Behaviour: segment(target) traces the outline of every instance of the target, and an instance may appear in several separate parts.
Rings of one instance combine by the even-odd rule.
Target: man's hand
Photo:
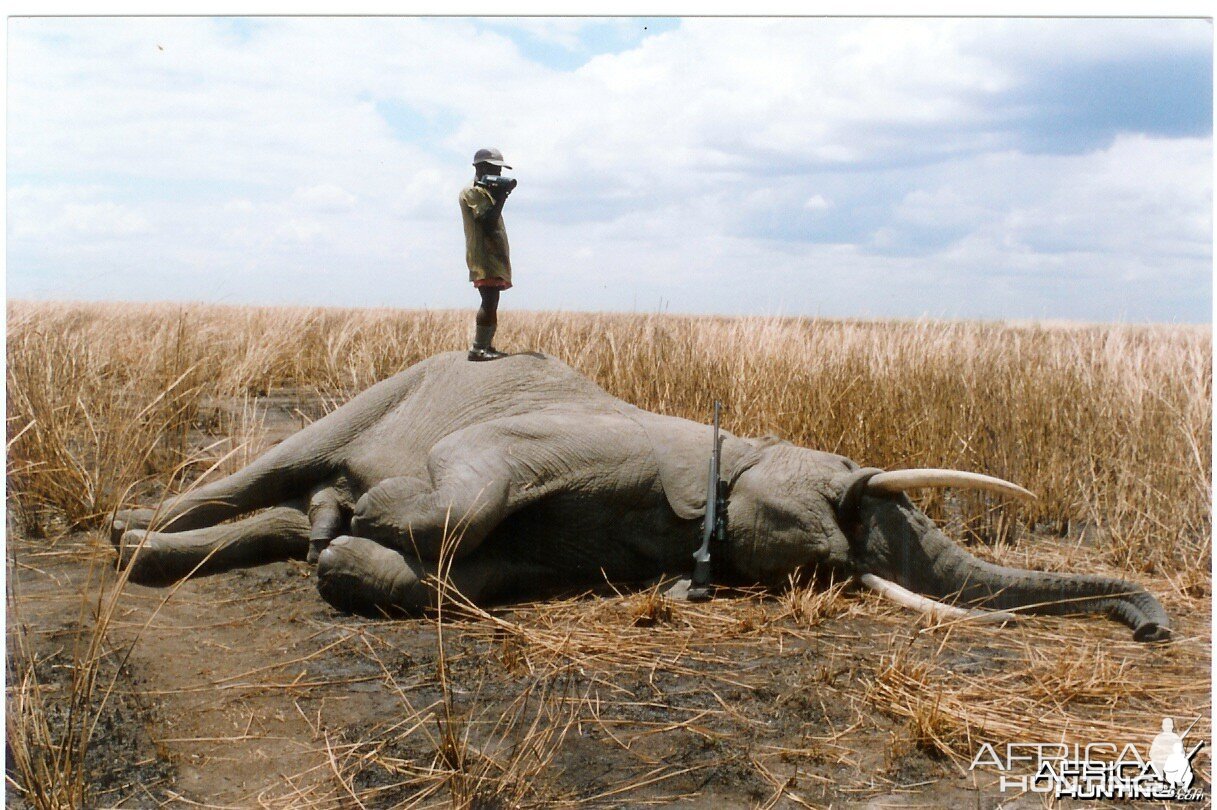
[[[502,210],[506,201],[509,191],[500,191],[494,188],[484,187],[490,196],[492,203],[478,219],[482,222],[490,225],[496,222],[501,216]]]

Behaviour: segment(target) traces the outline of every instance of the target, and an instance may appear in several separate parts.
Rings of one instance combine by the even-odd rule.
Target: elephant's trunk
[[[946,536],[903,497],[877,500],[873,509],[864,509],[860,568],[889,578],[909,589],[934,598],[998,610],[1018,610],[1046,614],[1101,613],[1132,627],[1137,641],[1156,641],[1170,638],[1170,620],[1158,601],[1141,586],[1118,579],[1094,575],[1053,573],[997,566],[975,557]]]

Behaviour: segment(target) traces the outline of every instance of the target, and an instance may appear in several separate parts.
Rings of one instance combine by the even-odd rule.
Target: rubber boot
[[[493,325],[487,326],[476,325],[474,343],[467,356],[469,361],[488,361],[502,358],[507,355],[498,351],[493,347],[492,342],[497,326]]]

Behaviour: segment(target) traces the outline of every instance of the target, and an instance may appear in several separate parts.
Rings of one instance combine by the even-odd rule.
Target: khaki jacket
[[[496,277],[511,282],[511,270],[508,240],[504,223],[500,215],[493,224],[486,224],[485,219],[494,205],[494,200],[485,188],[472,183],[461,191],[459,199],[463,222],[466,246],[466,260],[471,282]]]

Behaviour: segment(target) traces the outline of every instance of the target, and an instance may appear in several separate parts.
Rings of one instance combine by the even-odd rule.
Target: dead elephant
[[[640,582],[691,571],[697,524],[705,509],[708,426],[644,411],[611,396],[557,359],[530,352],[489,363],[468,363],[463,352],[434,356],[374,386],[283,442],[239,472],[148,509],[121,511],[114,520],[114,538],[133,581],[160,585],[187,575],[304,556],[316,563],[320,595],[340,609],[362,612],[416,612],[434,603],[437,566],[447,560],[449,581],[468,598],[481,603],[603,582]],[[729,546],[718,555],[719,577],[776,586],[798,570],[814,566],[879,587],[972,606],[1044,613],[1104,613],[1128,625],[1142,642],[1169,639],[1169,619],[1157,599],[1136,584],[1097,575],[1019,570],[984,563],[947,538],[901,491],[918,486],[979,486],[1018,496],[1026,491],[995,478],[953,471],[880,471],[861,468],[849,459],[775,440],[724,436],[722,477],[729,483]]]

